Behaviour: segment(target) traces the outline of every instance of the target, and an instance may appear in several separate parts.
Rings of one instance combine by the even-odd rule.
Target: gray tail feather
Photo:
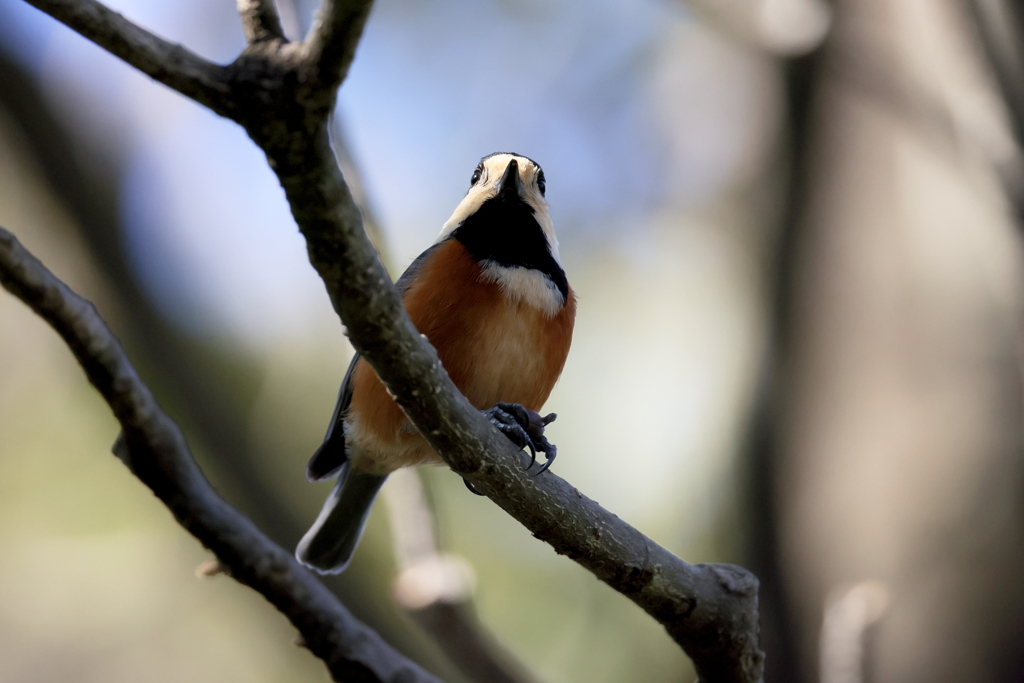
[[[334,574],[342,572],[347,566],[360,539],[373,502],[387,476],[361,472],[352,468],[348,462],[342,468],[335,486],[314,523],[298,544],[295,557],[303,564],[321,573]]]
[[[340,473],[342,467],[346,461],[346,447],[342,425],[334,425],[327,435],[324,441],[308,462],[306,472],[307,479],[311,482],[315,482],[327,479]]]

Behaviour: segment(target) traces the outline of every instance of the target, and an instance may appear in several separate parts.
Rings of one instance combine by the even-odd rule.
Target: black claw
[[[526,447],[529,449],[531,456],[531,463],[527,468],[528,471],[536,461],[536,449],[533,438],[522,427],[517,421],[510,425],[510,429],[514,430],[515,434],[523,443],[515,440],[513,441],[521,448]]]
[[[483,412],[496,428],[512,441],[519,448],[529,448],[531,455],[531,465],[536,462],[536,449],[533,439],[527,430],[530,423],[529,413],[521,405],[508,403],[498,403],[495,407]]]
[[[529,476],[538,476],[548,470],[553,463],[555,459],[555,452],[553,451],[552,453],[548,454],[549,456],[541,467],[539,471],[533,474]]]
[[[549,442],[544,437],[540,437],[543,442],[537,444],[539,450],[543,451],[545,453],[546,459],[539,471],[530,476],[538,476],[547,470],[553,463],[557,454],[557,447]]]
[[[484,496],[484,494],[477,489],[475,487],[469,480],[464,478],[464,482],[468,490],[472,493],[479,496]]]
[[[537,455],[537,451],[536,447],[532,438],[527,435],[527,445],[529,449],[531,456],[531,461],[527,468],[527,472],[536,463]]]
[[[546,460],[539,470],[530,476],[537,476],[547,470],[554,461],[557,451],[556,447],[544,437],[544,428],[558,417],[554,412],[543,417],[519,404],[499,402],[492,408],[483,412],[495,427],[520,448],[529,448],[531,459],[525,471],[529,472],[537,462],[537,451],[545,452]],[[476,491],[466,482],[472,491]]]

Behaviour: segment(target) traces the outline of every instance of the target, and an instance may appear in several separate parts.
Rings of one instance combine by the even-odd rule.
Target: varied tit
[[[541,418],[538,413],[561,373],[570,347],[576,309],[575,297],[559,261],[558,245],[545,199],[545,176],[538,163],[517,154],[497,153],[484,158],[474,170],[468,192],[444,226],[437,241],[412,262],[396,284],[412,323],[434,346],[445,369],[461,392],[518,446],[546,452],[548,467],[556,451],[543,437],[543,428],[555,415]],[[419,433],[392,398],[372,367],[357,354],[348,368],[324,442],[307,464],[307,477],[313,482],[338,475],[338,481],[314,524],[299,543],[295,556],[304,564],[323,573],[338,573],[348,566],[375,497],[390,472],[405,466],[444,462]]]

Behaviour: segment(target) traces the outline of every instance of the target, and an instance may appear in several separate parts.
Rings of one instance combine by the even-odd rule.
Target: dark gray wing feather
[[[308,462],[306,470],[307,479],[312,482],[324,480],[337,474],[347,460],[343,420],[351,402],[352,396],[351,378],[356,364],[362,356],[357,352],[352,359],[342,382],[337,402],[323,442]],[[396,289],[403,298],[415,277],[429,256],[442,243],[436,243],[420,254],[405,271],[396,283]]]
[[[361,356],[357,352],[352,359],[342,382],[336,405],[325,436],[321,445],[307,463],[306,474],[308,480],[312,482],[323,480],[334,476],[346,462],[345,439],[342,421],[351,401],[352,393],[350,380],[355,366]]]

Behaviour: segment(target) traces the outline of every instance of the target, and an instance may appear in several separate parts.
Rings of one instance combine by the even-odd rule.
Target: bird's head
[[[494,153],[482,159],[473,172],[467,193],[443,227],[439,239],[442,240],[472,219],[487,217],[488,229],[531,229],[534,223],[543,233],[551,256],[558,262],[558,246],[545,198],[546,184],[544,173],[539,164],[527,157],[511,153]]]

